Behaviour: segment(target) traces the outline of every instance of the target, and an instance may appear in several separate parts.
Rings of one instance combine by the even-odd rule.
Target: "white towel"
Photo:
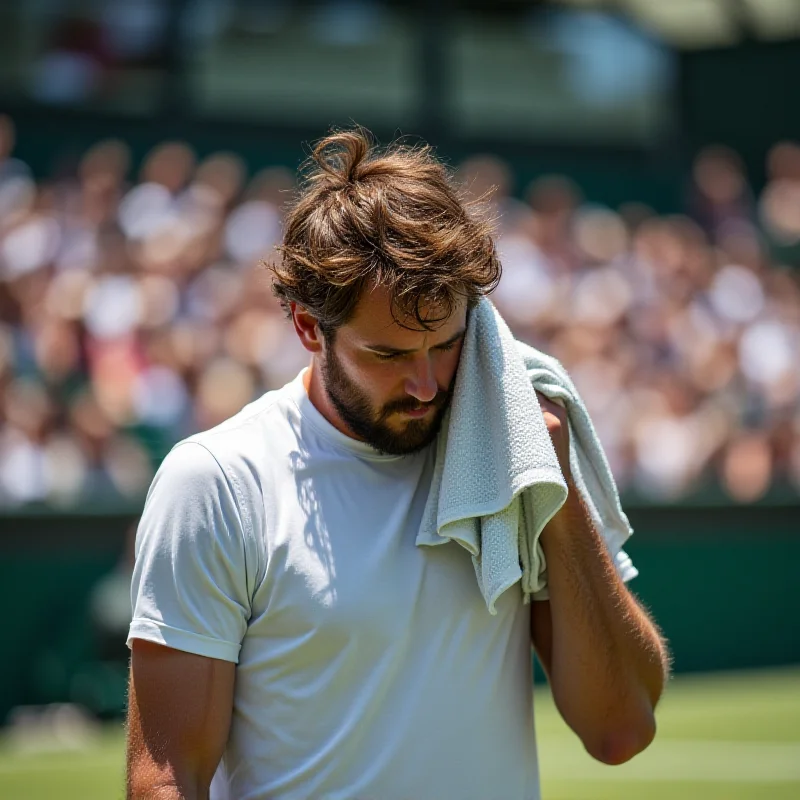
[[[566,500],[568,490],[535,393],[536,389],[567,409],[570,431],[570,462],[573,480],[624,581],[638,574],[621,546],[633,532],[620,504],[618,492],[601,445],[584,404],[564,367],[555,359],[517,341],[489,299],[482,299],[470,314],[451,403],[437,441],[436,464],[431,488],[416,544],[433,547],[453,540],[470,552],[480,588],[490,613],[495,614],[497,598],[519,581],[526,602],[548,598],[546,564],[539,538],[542,530]]]

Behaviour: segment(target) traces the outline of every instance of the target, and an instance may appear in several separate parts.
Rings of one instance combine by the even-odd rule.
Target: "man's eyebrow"
[[[376,344],[372,345],[365,345],[366,349],[384,354],[401,355],[408,355],[417,351],[413,349],[399,349],[383,345]],[[443,348],[454,344],[465,335],[466,329],[465,327],[447,340],[436,345],[431,349]]]

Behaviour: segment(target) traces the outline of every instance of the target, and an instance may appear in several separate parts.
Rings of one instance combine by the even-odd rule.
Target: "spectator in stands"
[[[10,119],[0,116],[0,504],[40,502],[72,504],[89,499],[139,502],[160,459],[175,440],[225,419],[264,390],[281,385],[298,371],[306,356],[271,295],[264,263],[281,237],[282,207],[293,187],[291,172],[274,166],[248,180],[244,163],[232,153],[216,153],[199,162],[188,144],[169,141],[153,149],[130,184],[130,150],[118,140],[98,143],[85,154],[73,176],[35,183],[27,166],[13,157],[14,129]],[[493,298],[517,335],[563,360],[586,399],[620,486],[654,499],[674,500],[717,484],[736,501],[751,502],[782,485],[800,486],[800,282],[789,266],[800,262],[800,145],[783,141],[768,153],[766,188],[756,197],[737,154],[721,147],[704,150],[695,161],[688,216],[662,216],[636,203],[615,210],[587,203],[576,185],[563,176],[542,176],[515,197],[509,167],[494,156],[476,156],[463,163],[458,173],[473,196],[489,198],[505,273]]]

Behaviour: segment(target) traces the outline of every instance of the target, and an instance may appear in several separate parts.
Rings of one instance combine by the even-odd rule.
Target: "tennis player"
[[[527,605],[513,587],[499,598],[496,617],[488,613],[468,552],[454,542],[430,549],[414,544],[433,474],[436,435],[450,399],[470,307],[497,284],[500,268],[490,230],[460,199],[445,169],[427,149],[395,145],[380,151],[360,129],[333,134],[317,144],[299,196],[287,217],[281,260],[274,268],[274,288],[310,358],[310,365],[285,387],[262,396],[226,422],[175,446],[153,480],[138,532],[132,595],[134,611],[128,642],[132,649],[128,725],[128,798],[168,800],[207,798],[214,773],[232,800],[538,800],[540,793],[533,709],[531,645],[545,666],[559,712],[594,757],[610,765],[624,762],[649,745],[655,733],[654,711],[668,672],[667,648],[652,621],[628,590],[574,490],[540,537],[547,561],[550,600]],[[541,398],[544,416],[569,487],[568,430],[563,409]]]

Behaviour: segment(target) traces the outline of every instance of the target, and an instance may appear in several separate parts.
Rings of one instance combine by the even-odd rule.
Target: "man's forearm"
[[[146,749],[141,749],[142,742],[135,738],[129,745],[127,759],[127,800],[208,800],[209,790],[208,785],[201,789],[199,780],[192,776],[186,775],[181,776],[167,763],[157,763]]]
[[[127,800],[202,800],[199,796],[195,794],[187,794],[183,792],[177,787],[173,785],[167,786],[153,786],[146,788],[141,787],[137,790],[129,790],[127,796]],[[207,800],[208,796],[207,793],[203,800]]]
[[[612,763],[626,760],[649,744],[655,731],[653,711],[663,689],[669,662],[666,647],[656,628],[620,580],[602,539],[595,530],[576,490],[571,486],[567,503],[542,533],[541,542],[547,562],[552,630],[550,676],[554,697],[564,718],[581,737],[588,750],[598,759]]]
[[[126,800],[208,800],[209,795],[208,790],[204,792],[198,791],[188,782],[182,784],[170,779],[164,779],[156,775],[150,770],[142,770],[138,773],[129,769]]]

